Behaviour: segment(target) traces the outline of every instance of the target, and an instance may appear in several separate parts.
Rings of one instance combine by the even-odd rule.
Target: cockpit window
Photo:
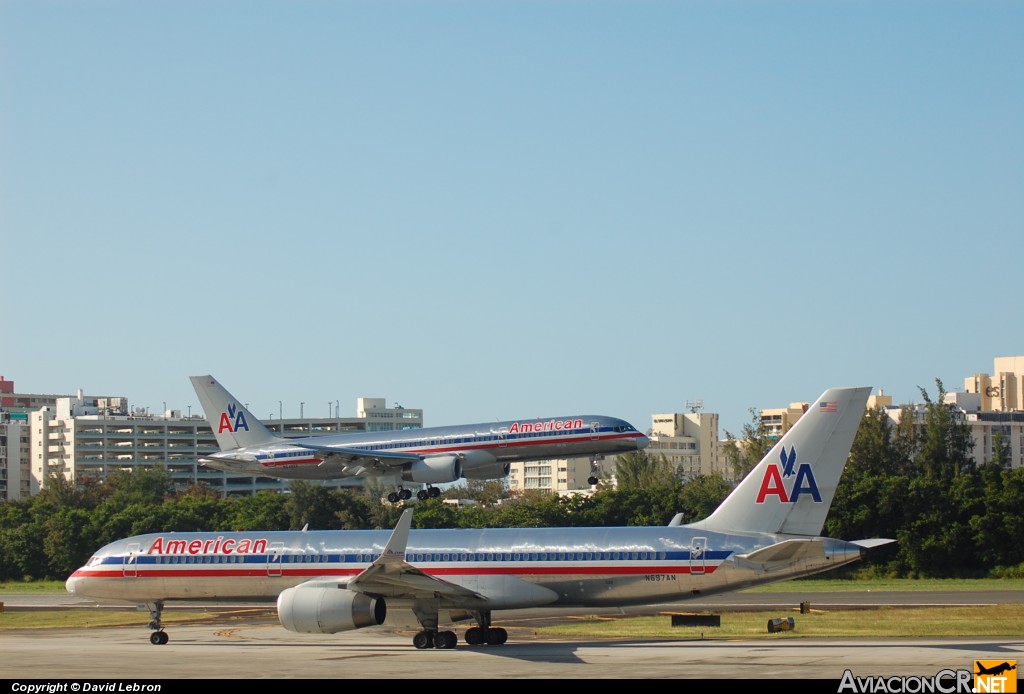
[[[90,559],[87,564],[88,567],[92,567],[99,566],[102,562],[101,558],[97,555],[93,555]]]

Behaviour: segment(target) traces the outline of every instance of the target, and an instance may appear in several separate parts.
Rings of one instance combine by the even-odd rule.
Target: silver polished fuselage
[[[477,603],[463,599],[447,607],[467,609],[505,609],[519,606],[524,583],[545,587],[558,597],[548,605],[597,607],[658,602],[672,602],[825,571],[860,559],[862,548],[839,540],[800,538],[817,545],[794,563],[749,562],[743,557],[757,548],[771,546],[789,538],[777,535],[698,532],[685,527],[449,530],[412,530],[405,559],[426,574],[492,597]],[[307,532],[173,533],[138,536],[107,545],[67,580],[67,589],[76,595],[132,601],[199,600],[275,600],[283,590],[315,578],[336,578],[342,583],[360,573],[378,558],[389,537],[389,531],[315,531]]]
[[[402,467],[367,463],[375,458],[386,459],[390,455],[408,456],[406,460],[446,456],[458,457],[467,473],[477,467],[489,467],[508,463],[578,457],[595,457],[638,450],[649,445],[647,437],[623,420],[598,414],[573,417],[510,421],[379,432],[357,432],[283,440],[279,439],[243,449],[230,449],[204,456],[200,462],[210,467],[232,472],[271,476],[286,479],[330,479],[367,474],[400,476]],[[359,459],[353,463],[348,460],[349,454],[358,454]],[[493,477],[505,476],[494,471]]]

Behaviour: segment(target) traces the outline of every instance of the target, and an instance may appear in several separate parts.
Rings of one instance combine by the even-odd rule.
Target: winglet
[[[850,543],[866,549],[871,549],[895,542],[897,540],[882,538],[873,538],[869,539],[865,539],[852,541]]]
[[[404,562],[411,524],[413,512],[413,508],[408,508],[404,510],[402,515],[395,527],[382,553],[376,563]]]

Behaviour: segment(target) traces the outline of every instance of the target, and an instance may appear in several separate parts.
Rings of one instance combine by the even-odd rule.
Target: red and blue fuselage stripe
[[[424,552],[409,552],[406,558],[429,575],[451,577],[481,575],[597,575],[622,576],[652,574],[670,574],[711,573],[730,555],[728,551],[706,552],[702,561],[693,561],[690,552],[656,552],[657,558],[627,559],[612,559],[607,552],[578,553],[592,556],[569,560],[524,558],[524,553]],[[127,574],[140,577],[260,576],[275,575],[302,577],[327,576],[350,577],[363,571],[378,556],[370,553],[328,554],[311,555],[183,555],[134,555],[130,558],[123,555],[105,556],[98,565],[80,568],[73,577],[121,577]],[[505,554],[516,555],[515,560],[493,556]]]

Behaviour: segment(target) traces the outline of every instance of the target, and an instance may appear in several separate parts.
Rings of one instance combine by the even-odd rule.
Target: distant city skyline
[[[696,411],[717,414],[720,420],[719,433],[723,439],[727,432],[741,438],[743,426],[752,422],[752,412],[782,408],[798,403],[810,404],[816,397],[805,399],[795,399],[777,403],[752,406],[744,413],[746,417],[733,428],[721,425],[722,413],[707,407],[703,400],[687,400],[682,408],[649,412],[645,419],[635,421],[625,418],[644,433],[652,427],[652,418],[658,414],[681,413]],[[317,413],[312,407],[314,401],[299,401],[297,414],[286,411],[284,401],[277,401],[278,413],[270,412],[264,418],[253,409],[253,414],[266,421],[277,419],[316,419],[338,417],[345,419],[357,418],[359,409],[358,402],[369,396],[353,396],[351,413],[341,408],[341,400],[327,401],[327,413]],[[182,416],[203,416],[202,406],[197,402],[188,404],[183,407],[161,401],[160,408],[154,409],[148,405],[140,405],[127,398],[130,411],[145,410],[149,416],[161,416],[166,411],[178,410]],[[73,396],[81,389],[48,393],[17,387],[17,380],[1,372],[0,379],[14,383],[16,387],[15,393],[44,395]],[[884,394],[893,398],[893,406],[921,404],[925,401],[916,390],[917,398],[898,400],[886,388],[872,388],[872,395]],[[964,379],[980,373],[991,375],[995,370],[991,367],[987,370],[975,371],[957,380],[955,385],[943,382],[945,393],[964,392]],[[101,389],[94,391],[82,391],[83,396],[110,397],[126,397],[122,394]],[[410,403],[409,408],[423,411],[423,423],[428,426],[454,425],[469,422],[447,422],[443,424],[426,424],[430,413],[426,409]],[[930,399],[938,396],[937,385],[933,382],[930,387],[924,387]],[[405,407],[398,402],[384,398],[372,398],[385,401],[387,407]],[[1012,357],[1016,355],[999,355],[993,358]],[[245,402],[246,406],[251,408],[250,402]],[[553,414],[540,416],[558,416]],[[309,412],[304,408],[310,406]]]

